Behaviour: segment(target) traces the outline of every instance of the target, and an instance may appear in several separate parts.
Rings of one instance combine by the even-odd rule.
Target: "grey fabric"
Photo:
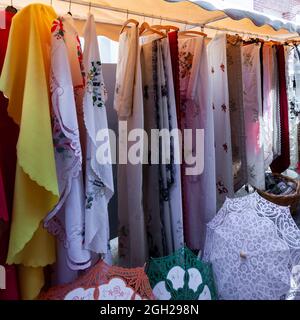
[[[245,123],[243,107],[243,89],[241,55],[241,50],[242,42],[240,38],[236,36],[227,36],[227,64],[228,82],[230,110],[230,115],[231,129],[232,155],[233,161],[234,191],[236,192],[247,183],[247,168],[245,132]]]

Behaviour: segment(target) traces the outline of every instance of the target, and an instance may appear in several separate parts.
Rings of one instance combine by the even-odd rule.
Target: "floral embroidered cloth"
[[[181,187],[180,166],[174,164],[174,158],[179,159],[179,150],[178,137],[175,133],[173,142],[169,146],[168,141],[164,140],[167,143],[164,150],[169,150],[163,154],[162,151],[162,144],[148,154],[148,164],[143,166],[143,200],[144,212],[146,219],[146,225],[149,255],[153,257],[158,257],[170,253],[179,248],[183,245],[183,229],[181,195]],[[153,129],[163,129],[171,131],[177,127],[176,106],[174,92],[172,70],[170,58],[170,52],[168,40],[154,40],[147,43],[142,46],[142,51],[141,58],[144,100],[144,117],[145,129],[149,138],[149,147],[153,142],[151,134]]]
[[[114,192],[112,169],[110,158],[111,153],[109,140],[107,141],[101,155],[103,158],[97,160],[97,149],[100,145],[97,136],[100,130],[104,130],[108,134],[107,114],[105,104],[107,97],[107,92],[104,84],[95,23],[93,15],[89,15],[84,32],[84,48],[83,61],[86,71],[86,86],[83,101],[83,105],[84,117],[87,134],[86,148],[85,181],[85,193],[86,197],[85,206],[85,248],[95,253],[108,254],[109,234],[108,203]],[[105,152],[109,153],[105,160]]]
[[[233,180],[232,152],[230,116],[229,103],[228,78],[227,72],[226,35],[218,35],[208,44],[209,68],[211,83],[212,108],[214,116],[215,150],[216,154],[216,179],[217,201],[217,207],[220,208],[225,200],[226,196],[233,196],[234,191]]]
[[[82,171],[82,151],[80,137],[80,130],[78,121],[81,105],[80,89],[84,82],[82,77],[80,61],[78,54],[81,55],[80,44],[75,31],[71,23],[69,23],[69,17],[61,17],[53,22],[52,29],[51,60],[51,87],[53,111],[52,117],[53,129],[53,138],[56,162],[56,167],[60,191],[60,200],[55,208],[48,215],[45,219],[45,227],[53,234],[58,236],[59,240],[64,242],[67,254],[66,257],[69,268],[75,270],[80,269],[84,269],[90,265],[90,255],[88,251],[83,248],[84,242],[84,191]],[[73,55],[75,51],[75,59]]]
[[[39,299],[42,300],[151,300],[154,298],[148,278],[143,268],[127,269],[114,266],[110,266],[103,261],[100,261],[92,268],[78,279],[72,283],[62,286],[53,287],[49,291],[42,293]]]
[[[193,140],[189,147],[186,146],[185,154],[190,154],[196,157],[196,130],[204,129],[204,152],[199,154],[204,156],[204,171],[199,174],[189,175],[187,170],[193,169],[194,166],[184,162],[182,166],[183,171],[182,178],[183,209],[184,231],[184,241],[190,249],[203,250],[205,240],[206,224],[213,218],[216,213],[215,165],[211,165],[215,163],[214,133],[213,114],[211,110],[211,105],[210,97],[207,93],[210,89],[208,69],[207,50],[204,37],[191,37],[178,39],[179,51],[179,68],[181,104],[179,116],[180,118],[179,127],[181,130],[188,129],[192,130],[192,134]]]
[[[246,142],[248,177],[248,183],[257,188],[264,190],[265,188],[265,173],[262,125],[261,119],[262,119],[261,77],[260,54],[260,44],[249,44],[242,47],[243,82],[244,106],[246,140]]]
[[[245,140],[245,124],[244,119],[243,96],[243,90],[241,53],[242,41],[240,37],[236,36],[227,36],[227,71],[228,79],[229,101],[229,106],[231,129],[232,156],[233,166],[234,188],[235,193],[247,183],[247,162]]]
[[[182,197],[181,172],[181,166],[174,160],[180,158],[179,138],[178,135],[174,135],[170,152],[172,152],[171,157],[171,167],[169,171],[171,170],[170,176],[171,183],[169,183],[169,195],[170,217],[169,215],[171,233],[168,248],[168,254],[169,254],[179,249],[184,245],[183,222]],[[171,56],[169,40],[164,39],[161,41],[163,58],[163,65],[166,81],[166,85],[168,94],[167,98],[169,111],[169,130],[178,129],[178,121],[176,105],[176,92],[175,92],[173,76],[171,60]],[[174,142],[178,141],[178,145]]]
[[[149,256],[158,257],[163,256],[166,252],[166,234],[164,224],[163,207],[161,207],[160,188],[160,177],[161,169],[158,161],[154,164],[150,164],[155,151],[153,150],[153,154],[149,151],[148,158],[149,164],[143,165],[143,207],[145,218],[145,224],[147,235],[147,244],[148,250],[147,259]],[[148,140],[150,146],[152,142],[151,130],[160,128],[157,119],[158,106],[156,104],[158,94],[157,90],[158,84],[158,74],[157,63],[158,47],[160,44],[158,40],[154,40],[142,45],[141,54],[142,83],[143,87],[144,121],[144,129],[149,137]],[[159,152],[159,146],[155,152]]]
[[[50,102],[49,84],[50,60],[51,24],[56,17],[54,10],[49,6],[38,4],[34,4],[26,7],[16,14],[12,22],[8,46],[5,60],[0,81],[0,89],[9,100],[8,113],[20,127],[20,132],[17,147],[17,162],[15,186],[15,197],[7,263],[20,264],[20,286],[22,298],[29,299],[35,298],[44,284],[43,272],[42,267],[55,262],[55,247],[54,240],[40,224],[46,215],[57,203],[59,193],[55,165],[52,137],[49,100]]]

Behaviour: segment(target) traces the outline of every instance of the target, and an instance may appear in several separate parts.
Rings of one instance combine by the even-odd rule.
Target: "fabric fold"
[[[138,49],[138,37],[139,31],[138,27],[134,25],[129,28],[123,32],[120,36],[119,41],[119,51],[117,68],[116,75],[116,83],[114,103],[114,108],[117,112],[119,118],[125,119],[131,116],[133,111],[134,96],[135,80],[135,73],[134,71],[138,62],[136,53]]]
[[[91,265],[90,259],[91,259],[90,253],[84,249],[84,188],[82,166],[83,159],[81,142],[82,140],[79,122],[82,108],[81,104],[82,102],[81,95],[84,86],[83,69],[80,63],[81,53],[81,49],[78,37],[72,23],[71,17],[60,17],[53,22],[51,30],[52,34],[51,51],[51,94],[53,109],[52,107],[53,140],[57,172],[60,194],[60,198],[57,205],[47,216],[44,221],[45,227],[63,243],[66,250],[66,262],[71,270],[77,270],[84,269]]]
[[[39,268],[55,262],[55,247],[54,240],[41,225],[42,220],[57,202],[59,193],[56,173],[51,129],[49,83],[50,63],[49,49],[51,40],[51,23],[57,17],[54,11],[50,6],[35,4],[26,7],[16,14],[12,22],[7,51],[0,81],[0,89],[9,100],[8,113],[20,127],[20,132],[17,147],[17,162],[12,223],[7,263],[22,264],[29,269],[23,267],[20,282],[20,287],[26,281],[27,271],[31,274],[36,273],[36,282],[32,282],[22,290],[22,297],[28,299],[36,298],[44,282]]]

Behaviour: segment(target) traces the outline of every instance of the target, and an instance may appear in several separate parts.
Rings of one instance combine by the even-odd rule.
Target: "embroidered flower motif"
[[[228,192],[228,190],[225,186],[222,181],[220,181],[217,183],[217,187],[219,194],[227,194]]]
[[[82,288],[76,288],[68,293],[64,298],[64,300],[95,300],[94,297],[94,293],[95,289],[94,288],[90,288],[86,290]]]
[[[244,59],[243,64],[248,67],[252,67],[253,65],[253,61],[252,57],[250,53],[244,53],[244,56],[243,54]]]
[[[92,93],[93,105],[99,107],[104,107],[104,104],[102,94],[103,90],[105,95],[105,86],[101,78],[101,62],[99,61],[92,61],[91,63],[91,67],[88,73],[87,78],[88,92]],[[118,90],[118,85],[116,88],[116,93]]]
[[[225,104],[224,103],[221,107],[223,112],[226,112],[227,110],[227,108]]]
[[[60,125],[58,119],[54,116],[52,117],[53,125],[53,143],[55,151],[59,154],[63,154],[64,157],[68,157],[68,151],[72,150],[71,149],[71,143],[70,141],[61,130]]]
[[[53,22],[51,29],[51,33],[53,33],[57,40],[63,39],[64,41],[64,37],[65,31],[63,27],[63,23],[61,19],[62,18],[59,18]]]
[[[89,184],[93,185],[92,186],[92,191],[87,194],[86,199],[86,209],[91,209],[93,205],[94,200],[101,197],[105,194],[105,190],[106,186],[105,185],[102,181],[98,179],[93,179],[95,180],[89,180]]]
[[[207,285],[203,285],[203,280],[201,274],[199,270],[195,268],[191,268],[186,271],[179,266],[175,266],[169,271],[165,281],[161,281],[156,284],[153,289],[153,293],[156,298],[160,300],[169,300],[175,296],[179,299],[188,296],[193,300],[197,299],[200,300],[211,300],[211,293]]]
[[[100,285],[99,288],[99,300],[130,300],[133,298],[134,294],[134,290],[126,285],[126,283],[123,279],[117,278],[111,278],[108,284]]]
[[[179,56],[180,74],[181,78],[184,78],[190,76],[193,62],[194,55],[190,52],[187,52],[183,51],[181,52],[180,52]]]
[[[299,106],[297,102],[295,97],[291,98],[294,100],[290,101],[290,110],[291,120],[295,120],[300,114]],[[295,87],[294,91],[296,89]],[[295,84],[294,86],[296,86]]]
[[[224,71],[225,73],[225,65],[222,63],[220,66],[220,67],[223,73]]]

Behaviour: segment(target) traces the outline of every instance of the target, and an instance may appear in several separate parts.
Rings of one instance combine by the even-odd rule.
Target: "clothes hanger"
[[[13,6],[13,1],[11,0],[11,5],[10,5],[6,7],[5,11],[11,13],[16,14],[18,10]]]
[[[153,25],[150,27],[158,30],[165,30],[167,32],[172,31],[170,30],[179,31],[179,28],[175,26],[169,25]]]
[[[158,30],[151,27],[147,22],[143,22],[143,23],[140,28],[140,32],[139,35],[141,36],[143,33],[148,32],[153,32],[151,33],[157,34],[163,37],[167,37],[165,36],[167,35],[162,32]]]
[[[127,19],[129,20],[125,21],[120,32],[120,34],[123,32],[128,25],[128,24],[132,23],[136,25],[137,27],[139,24],[139,22],[137,20],[133,19]]]
[[[207,35],[208,34],[204,33],[204,26],[201,26],[201,31],[199,31],[187,30],[187,22],[186,22],[184,31],[181,31],[177,34],[182,35],[196,35],[200,36],[207,37]]]
[[[203,32],[197,31],[188,30],[186,31],[181,31],[180,30],[179,35],[187,35],[191,34],[192,35],[196,35],[200,36],[207,37],[207,34]]]
[[[71,9],[72,5],[72,1],[70,0],[69,3],[69,10],[67,14],[70,14],[68,15],[72,16]]]

